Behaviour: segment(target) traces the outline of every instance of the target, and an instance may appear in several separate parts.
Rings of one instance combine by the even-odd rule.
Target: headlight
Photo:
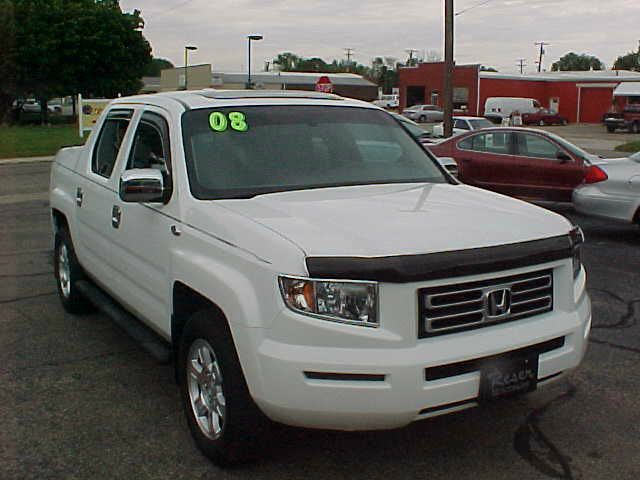
[[[370,327],[378,327],[378,290],[376,282],[319,280],[296,277],[279,276],[280,288],[285,304],[294,311],[326,320]]]
[[[575,226],[570,232],[569,234],[572,245],[572,256],[573,276],[574,280],[578,276],[580,272],[582,267],[581,254],[581,247],[584,242],[584,234],[582,230],[579,226]]]

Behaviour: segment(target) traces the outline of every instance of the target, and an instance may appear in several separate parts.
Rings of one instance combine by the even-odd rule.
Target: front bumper
[[[476,405],[480,386],[480,371],[469,371],[429,381],[425,379],[425,369],[480,359],[564,337],[564,345],[539,355],[538,378],[540,387],[579,365],[585,353],[591,322],[591,305],[581,278],[582,289],[575,301],[575,309],[555,311],[522,320],[455,334],[423,339],[401,348],[363,348],[306,346],[269,339],[262,341],[258,349],[258,360],[263,381],[260,394],[254,398],[265,414],[275,421],[296,426],[345,430],[384,429],[400,427],[413,421],[459,410]],[[298,315],[285,310],[282,314],[289,317]],[[335,326],[337,331],[345,326]]]

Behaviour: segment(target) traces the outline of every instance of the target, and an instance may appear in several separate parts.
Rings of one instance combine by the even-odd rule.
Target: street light
[[[263,36],[258,34],[247,35],[248,41],[248,78],[246,86],[247,89],[252,89],[251,72],[251,41],[259,41],[263,39]]]
[[[188,51],[193,51],[197,50],[197,46],[188,45],[184,47],[185,51],[185,76],[184,91],[188,90]]]

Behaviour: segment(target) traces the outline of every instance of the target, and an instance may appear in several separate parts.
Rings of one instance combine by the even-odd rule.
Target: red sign
[[[316,83],[315,88],[316,91],[326,93],[332,93],[333,91],[333,86],[331,81],[328,76],[321,76]]]

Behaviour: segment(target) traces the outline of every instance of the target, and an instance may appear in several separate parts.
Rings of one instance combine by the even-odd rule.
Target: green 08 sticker
[[[221,132],[227,131],[229,127],[233,130],[240,132],[246,132],[248,129],[248,125],[246,121],[246,117],[244,113],[234,111],[227,114],[220,112],[212,112],[209,117],[209,124],[212,131]]]

